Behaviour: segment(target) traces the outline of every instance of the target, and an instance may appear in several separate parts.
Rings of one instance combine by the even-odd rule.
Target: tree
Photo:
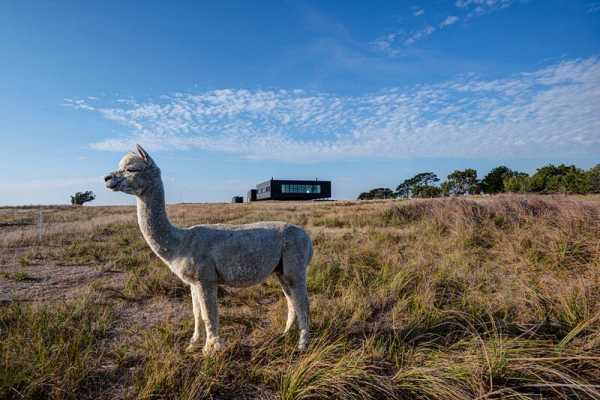
[[[457,169],[447,177],[447,188],[445,188],[449,194],[454,195],[475,194],[479,192],[480,188],[479,183],[477,177],[477,171],[473,169],[469,168],[461,171]]]
[[[91,191],[87,191],[85,192],[78,192],[71,196],[71,204],[74,205],[82,205],[87,202],[89,202],[95,199],[95,194]]]
[[[504,184],[504,180],[507,178],[512,176],[513,172],[511,169],[505,166],[498,166],[490,171],[481,181],[481,186],[484,193],[489,194],[499,193],[505,191]]]
[[[450,196],[450,185],[448,181],[444,181],[440,186],[441,196],[446,197]]]
[[[485,176],[481,182],[481,188],[485,194],[493,194],[502,192],[509,191],[505,185],[509,178],[518,177],[527,177],[528,174],[512,170],[505,166],[500,166],[493,169]],[[519,183],[523,183],[523,179],[517,180]],[[513,183],[517,181],[511,181]]]
[[[358,197],[358,200],[362,200],[383,199],[394,198],[395,196],[394,192],[388,188],[376,188],[366,192],[361,193]]]
[[[423,172],[425,173],[420,173],[416,175],[411,179],[413,179],[413,183],[414,185],[425,186],[430,186],[434,183],[435,183],[439,181],[439,179],[435,173],[431,172]]]
[[[435,192],[433,184],[439,181],[439,179],[435,173],[431,172],[424,172],[418,174],[411,178],[404,180],[396,189],[396,196],[407,198],[412,196],[419,197],[437,197],[435,196],[429,196]]]
[[[512,176],[505,178],[503,183],[505,192],[521,193],[525,193],[530,191],[530,179],[528,175],[523,173],[518,173],[520,174]]]
[[[411,179],[407,179],[397,186],[396,191],[396,196],[398,197],[405,198],[409,198],[411,194],[411,188],[412,184]]]
[[[585,173],[574,165],[569,165],[561,164],[557,166],[550,164],[537,169],[535,174],[530,178],[530,189],[532,192],[547,193],[554,193],[558,192],[567,193],[586,193],[589,189],[588,178]]]
[[[600,164],[599,164],[587,171],[588,187],[589,192],[594,193],[600,193]]]
[[[435,173],[431,172],[423,172],[425,173],[420,173],[413,177],[412,194],[415,197],[424,198],[439,197],[441,194],[441,189],[433,184],[439,182],[439,179]]]
[[[417,198],[429,198],[440,197],[442,194],[442,189],[439,187],[431,185],[423,185],[425,186],[420,186],[416,187],[413,193],[413,196]]]

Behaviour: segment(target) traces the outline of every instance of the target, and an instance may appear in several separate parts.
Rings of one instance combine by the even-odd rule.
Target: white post
[[[38,241],[41,241],[42,237],[43,229],[43,215],[42,210],[40,207],[38,214],[37,229],[38,227]]]

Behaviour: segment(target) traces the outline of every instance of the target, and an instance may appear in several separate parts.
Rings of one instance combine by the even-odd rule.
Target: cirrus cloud
[[[113,100],[102,106],[103,100],[65,99],[65,105],[86,112],[95,112],[123,127],[124,134],[90,144],[93,149],[122,152],[138,142],[156,150],[196,149],[237,155],[244,158],[307,162],[341,159],[436,157],[515,158],[562,156],[582,156],[598,154],[600,147],[600,59],[594,58],[566,61],[534,71],[492,80],[470,77],[434,84],[423,84],[402,88],[393,88],[360,96],[345,96],[300,90],[259,90],[229,89],[167,95],[153,101]]]

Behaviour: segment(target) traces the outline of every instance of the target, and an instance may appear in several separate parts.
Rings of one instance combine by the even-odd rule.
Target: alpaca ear
[[[138,144],[136,144],[136,148],[139,155],[144,161],[150,163],[151,161],[151,159],[148,153]]]

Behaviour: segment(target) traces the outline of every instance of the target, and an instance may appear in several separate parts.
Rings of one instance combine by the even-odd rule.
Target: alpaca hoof
[[[206,355],[212,355],[219,352],[223,349],[223,346],[220,340],[221,339],[216,338],[211,340],[207,342],[203,349],[203,354]]]
[[[308,345],[307,340],[300,340],[297,347],[299,351],[305,351],[307,349]]]
[[[192,339],[188,345],[185,349],[185,352],[188,353],[194,353],[200,349],[200,341],[199,341],[196,339]]]
[[[200,346],[196,343],[198,342],[192,342],[185,348],[185,352],[188,353],[193,353],[199,350],[200,348]]]
[[[298,350],[301,351],[305,351],[307,348],[308,340],[309,336],[308,332],[303,330],[303,331],[300,332],[300,337],[298,343]]]

